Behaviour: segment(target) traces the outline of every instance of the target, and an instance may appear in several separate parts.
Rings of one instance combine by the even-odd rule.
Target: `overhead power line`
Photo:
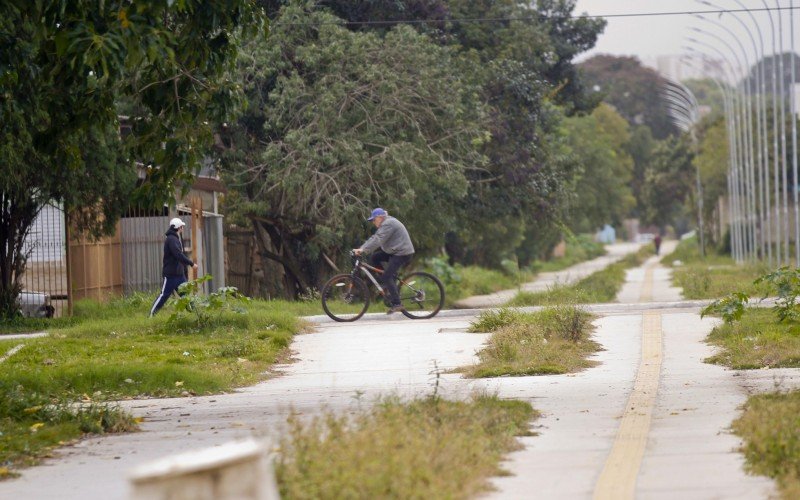
[[[343,24],[371,25],[380,26],[402,24],[426,24],[449,23],[501,23],[515,21],[533,21],[540,20],[545,14],[538,16],[488,18],[407,19],[403,20],[381,20],[349,21],[345,20],[337,21],[301,23],[285,22],[277,22],[271,24],[274,26],[311,26]],[[597,15],[573,15],[561,17],[576,19],[595,19],[672,16],[685,16],[703,14],[717,14],[721,15],[726,13],[788,11],[800,9],[800,6],[785,7],[742,9],[721,9],[686,11],[646,12]]]

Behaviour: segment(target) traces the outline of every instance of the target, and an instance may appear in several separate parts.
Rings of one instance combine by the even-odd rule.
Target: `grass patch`
[[[574,265],[605,255],[607,252],[604,246],[600,243],[594,241],[592,235],[579,235],[568,240],[564,257],[556,258],[545,261],[534,261],[530,266],[531,270],[537,272],[553,272],[560,271]]]
[[[674,253],[666,256],[662,259],[662,263],[673,268],[673,280],[675,285],[682,288],[684,299],[712,299],[722,297],[734,291],[741,291],[753,296],[763,295],[766,291],[766,287],[753,285],[753,281],[769,270],[765,264],[738,264],[729,256],[717,253],[712,249],[708,249],[705,257],[701,256],[698,243],[696,238],[689,238],[680,242]],[[674,266],[675,261],[680,261],[682,265]]]
[[[64,398],[48,396],[43,394],[26,390],[24,387],[2,380],[0,384],[0,392],[4,395],[0,399],[0,480],[17,475],[15,469],[35,464],[42,458],[50,455],[53,448],[75,439],[85,434],[100,434],[125,432],[135,430],[137,426],[134,419],[117,407],[105,404],[71,404]]]
[[[740,321],[720,325],[714,328],[707,340],[720,351],[705,361],[737,369],[751,369],[789,367],[800,367],[800,325],[792,322],[776,322],[774,311],[768,309],[752,308],[746,310]]]
[[[496,396],[476,395],[469,401],[448,401],[435,396],[404,402],[396,398],[388,398],[351,416],[338,416],[330,413],[306,423],[298,417],[290,418],[290,431],[282,443],[276,470],[281,496],[285,498],[308,499],[369,498],[468,498],[488,489],[487,478],[502,472],[499,463],[503,455],[520,447],[516,436],[529,434],[529,421],[538,415],[527,402],[500,399]]]
[[[446,305],[450,306],[455,302],[463,298],[479,295],[485,295],[504,290],[518,288],[521,284],[534,279],[535,273],[528,270],[520,270],[513,275],[502,271],[475,266],[467,266],[455,265],[450,277],[446,276],[439,276],[445,286]]]
[[[293,335],[304,326],[282,303],[253,301],[245,305],[246,314],[229,311],[212,312],[201,328],[193,316],[185,314],[171,322],[169,306],[154,318],[147,318],[152,297],[135,295],[103,304],[86,301],[76,303],[74,320],[62,328],[51,328],[47,337],[19,340],[0,340],[0,353],[4,354],[22,343],[22,348],[0,365],[0,456],[7,467],[26,465],[46,453],[49,448],[77,437],[86,432],[113,432],[129,428],[121,411],[105,406],[104,402],[126,398],[148,396],[162,397],[215,393],[262,380],[271,366],[285,351]],[[77,408],[74,403],[85,403]]]
[[[800,412],[800,390],[787,393],[775,393],[752,396],[748,399],[743,413],[732,425],[734,432],[744,439],[743,451],[749,471],[776,479],[783,499],[800,498]]]
[[[98,315],[97,319],[86,319],[70,327],[52,330],[49,337],[24,340],[25,346],[16,354],[0,365],[0,379],[38,393],[79,397],[86,394],[96,399],[117,399],[130,396],[177,396],[183,393],[208,394],[256,382],[289,344],[293,335],[301,326],[296,317],[272,302],[253,301],[246,306],[247,314],[224,312],[213,317],[203,329],[196,329],[193,321],[187,315],[174,322],[168,322],[168,309],[151,319],[147,317],[147,305],[130,305],[114,316]],[[116,310],[120,304],[111,304],[109,310]]]
[[[478,353],[479,363],[458,369],[469,377],[519,376],[570,373],[593,366],[597,363],[586,358],[600,349],[600,345],[589,339],[593,329],[591,314],[571,304],[547,308],[536,313],[524,313],[507,309],[485,312],[469,327],[472,332],[492,332],[487,345]]]
[[[592,274],[572,285],[557,285],[544,292],[520,292],[510,301],[505,305],[510,307],[541,306],[564,304],[581,304],[610,302],[614,300],[625,281],[626,270],[643,264],[654,252],[650,245],[646,245],[637,252],[626,256],[620,261]]]

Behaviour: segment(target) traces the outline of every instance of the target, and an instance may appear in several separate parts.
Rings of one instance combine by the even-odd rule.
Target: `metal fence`
[[[149,211],[132,211],[120,220],[120,233],[122,248],[122,265],[123,285],[125,294],[136,292],[150,293],[159,290],[162,284],[163,245],[166,231],[169,227],[170,215],[157,215]],[[207,287],[209,292],[225,286],[223,233],[222,216],[204,212],[200,228],[202,245],[200,253],[198,275],[211,274],[212,278]],[[183,213],[178,216],[186,223],[183,232],[184,249],[191,256],[195,242],[193,226],[190,215]]]
[[[24,292],[44,293],[50,296],[57,316],[63,315],[67,309],[68,288],[66,253],[66,227],[63,209],[57,205],[48,204],[43,207],[33,224],[24,244],[24,251],[28,256],[26,269],[21,281]]]
[[[46,205],[37,217],[25,242],[24,250],[29,255],[25,272],[22,278],[23,291],[49,295],[58,317],[67,314],[69,299],[87,297],[101,300],[120,293],[127,295],[135,292],[154,293],[161,288],[162,279],[163,249],[165,233],[174,214],[166,206],[161,210],[131,210],[122,217],[115,235],[95,242],[69,233],[63,209],[56,205]],[[225,254],[222,215],[194,210],[194,224],[191,209],[183,208],[178,210],[178,215],[186,224],[183,234],[185,248],[189,257],[197,260],[199,268],[196,274],[190,274],[190,278],[210,273],[213,279],[205,286],[207,292],[225,286]],[[196,231],[199,245],[194,249]]]

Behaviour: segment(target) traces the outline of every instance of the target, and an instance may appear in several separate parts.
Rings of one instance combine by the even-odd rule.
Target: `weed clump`
[[[594,366],[595,362],[588,360],[588,356],[600,349],[599,345],[588,338],[593,330],[591,314],[572,304],[546,308],[536,313],[523,313],[509,309],[504,309],[484,313],[469,327],[472,332],[484,331],[492,333],[485,348],[478,353],[479,363],[459,370],[471,377],[489,377],[509,375],[533,375],[567,373]]]
[[[800,426],[797,419],[800,414],[800,390],[787,393],[776,393],[753,396],[748,399],[743,413],[732,425],[733,431],[744,439],[743,451],[750,471],[777,479],[783,498],[797,498],[800,493]]]
[[[281,496],[286,498],[309,499],[366,498],[468,498],[487,489],[487,478],[500,472],[499,463],[504,454],[520,447],[515,436],[529,435],[530,420],[538,415],[527,402],[500,399],[496,396],[475,395],[468,401],[451,401],[435,396],[405,402],[395,397],[386,398],[368,409],[359,410],[353,416],[341,416],[329,413],[307,422],[296,415],[290,418],[288,435],[284,438],[276,467]]]

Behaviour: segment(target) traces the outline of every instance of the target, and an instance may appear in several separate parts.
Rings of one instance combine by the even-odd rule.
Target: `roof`
[[[220,179],[216,178],[208,177],[196,177],[191,187],[192,189],[200,191],[211,192],[216,192],[227,193],[227,189]]]

